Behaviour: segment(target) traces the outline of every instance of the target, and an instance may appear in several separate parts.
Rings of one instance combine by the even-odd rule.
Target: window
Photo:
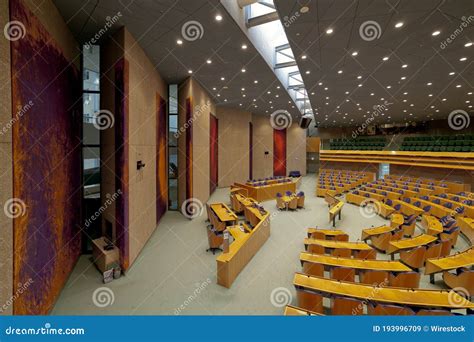
[[[178,87],[176,83],[169,86],[169,100],[168,102],[169,106],[168,111],[169,115],[168,140],[168,158],[169,172],[168,176],[169,186],[169,210],[178,210],[178,138],[177,134],[178,132]]]

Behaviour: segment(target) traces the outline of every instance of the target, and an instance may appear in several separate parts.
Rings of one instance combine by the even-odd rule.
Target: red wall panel
[[[166,106],[166,101],[158,94],[156,95],[157,105],[157,133],[156,156],[156,201],[157,223],[158,223],[167,210],[168,204],[168,179],[167,156],[167,134],[168,130]]]
[[[286,176],[286,137],[287,139],[286,129],[279,130],[274,128],[273,133],[273,172],[274,176]]]

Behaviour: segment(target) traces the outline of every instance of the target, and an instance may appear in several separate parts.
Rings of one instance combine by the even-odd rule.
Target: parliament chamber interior
[[[373,1],[363,0],[192,0],[122,1],[93,0],[6,0],[0,2],[1,38],[0,203],[4,209],[0,216],[0,314],[6,315],[257,315],[321,316],[344,315],[473,315],[474,306],[474,131],[469,119],[474,113],[474,2],[426,0]]]

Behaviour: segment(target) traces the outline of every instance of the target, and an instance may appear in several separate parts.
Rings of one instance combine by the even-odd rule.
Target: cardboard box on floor
[[[115,246],[110,250],[105,250],[104,248],[107,244],[107,240],[105,237],[101,237],[92,241],[92,254],[94,262],[99,270],[103,273],[106,271],[119,266],[119,249]]]

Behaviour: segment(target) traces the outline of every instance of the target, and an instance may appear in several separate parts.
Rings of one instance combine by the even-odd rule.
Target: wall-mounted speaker
[[[301,128],[306,129],[308,128],[312,120],[312,116],[311,116],[305,115],[307,116],[302,116],[300,120],[299,125]]]

